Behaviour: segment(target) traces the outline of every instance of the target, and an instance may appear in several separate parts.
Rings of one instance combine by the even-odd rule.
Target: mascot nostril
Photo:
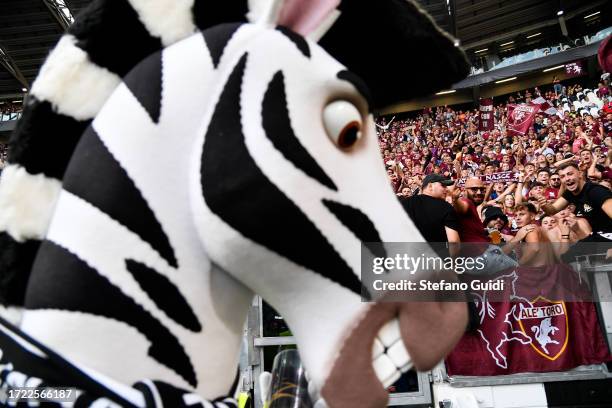
[[[235,2],[149,0],[92,0],[50,54],[32,86],[22,117],[12,137],[9,163],[0,180],[0,301],[25,309],[17,328],[0,318],[0,353],[8,378],[79,388],[76,406],[91,407],[110,402],[129,407],[193,406],[236,407],[232,394],[244,324],[254,292],[261,296],[282,315],[295,337],[304,366],[330,408],[383,407],[389,399],[385,387],[410,368],[428,369],[444,358],[466,327],[465,303],[362,301],[359,241],[376,257],[387,257],[383,241],[406,242],[423,240],[391,192],[380,158],[372,112],[390,104],[442,90],[466,76],[470,67],[462,51],[410,0],[239,0]],[[403,50],[396,64],[380,64],[378,55],[394,55]]]

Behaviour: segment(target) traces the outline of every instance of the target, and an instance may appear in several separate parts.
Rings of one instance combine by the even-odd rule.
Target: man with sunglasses
[[[556,200],[558,197],[559,190],[561,185],[561,180],[559,175],[557,174],[552,174],[550,177],[549,181],[548,186],[545,191],[544,194],[547,200]]]
[[[483,182],[480,178],[474,177],[466,180],[464,187],[465,192],[465,196],[461,198],[459,196],[460,191],[457,187],[453,193],[453,205],[457,214],[460,227],[459,231],[461,242],[489,243],[489,238],[484,228],[484,226],[478,214],[484,200],[485,192],[485,186]]]

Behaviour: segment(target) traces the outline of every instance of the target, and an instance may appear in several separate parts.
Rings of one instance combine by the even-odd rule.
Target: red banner
[[[494,110],[493,101],[491,98],[489,98],[480,100],[479,115],[479,131],[490,131],[494,129],[494,116],[493,112]]]
[[[539,110],[538,106],[533,105],[519,104],[521,105],[508,104],[508,118],[507,129],[510,134],[516,134],[525,135],[534,122],[535,116]]]
[[[466,333],[446,361],[448,375],[466,375],[479,376],[500,375],[527,372],[544,372],[563,371],[582,365],[608,362],[611,358],[599,325],[594,304],[589,302],[568,301],[567,293],[588,289],[581,285],[575,272],[566,265],[560,264],[538,269],[538,273],[534,273],[535,268],[522,267],[491,279],[495,281],[501,280],[508,299],[513,301],[499,302],[489,301],[486,290],[473,295],[480,323],[475,333]]]
[[[586,71],[582,60],[577,61],[566,64],[565,65],[565,69],[566,75],[570,77],[574,77],[581,76],[586,74]]]

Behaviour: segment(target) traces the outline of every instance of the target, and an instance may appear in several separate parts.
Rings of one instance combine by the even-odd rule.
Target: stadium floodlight
[[[513,76],[515,77],[512,77],[501,80],[494,82],[497,84],[511,81],[517,79],[517,76]]]
[[[558,66],[557,66],[549,68],[543,70],[543,72],[547,72],[558,69],[562,68],[566,65],[560,65]]]
[[[541,32],[537,32],[539,33],[535,33],[526,37],[528,39],[538,36],[542,34]]]
[[[598,12],[595,12],[591,14],[587,15],[582,18],[587,19],[589,18],[597,15],[600,14],[600,11],[596,11]]]
[[[454,93],[457,91],[455,90],[445,90],[447,91],[442,91],[435,94],[437,95],[441,95]]]

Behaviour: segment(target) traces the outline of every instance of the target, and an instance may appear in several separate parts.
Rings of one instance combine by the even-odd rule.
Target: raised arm
[[[460,196],[461,192],[461,188],[457,186],[455,186],[453,191],[452,194],[452,200],[453,208],[454,206],[456,212],[460,214],[466,214],[469,208],[469,206],[465,198],[461,198]]]
[[[506,189],[506,190],[499,195],[499,196],[492,200],[490,200],[485,204],[488,206],[494,205],[499,202],[503,200],[506,196],[514,191],[517,185],[517,183],[511,183]]]

